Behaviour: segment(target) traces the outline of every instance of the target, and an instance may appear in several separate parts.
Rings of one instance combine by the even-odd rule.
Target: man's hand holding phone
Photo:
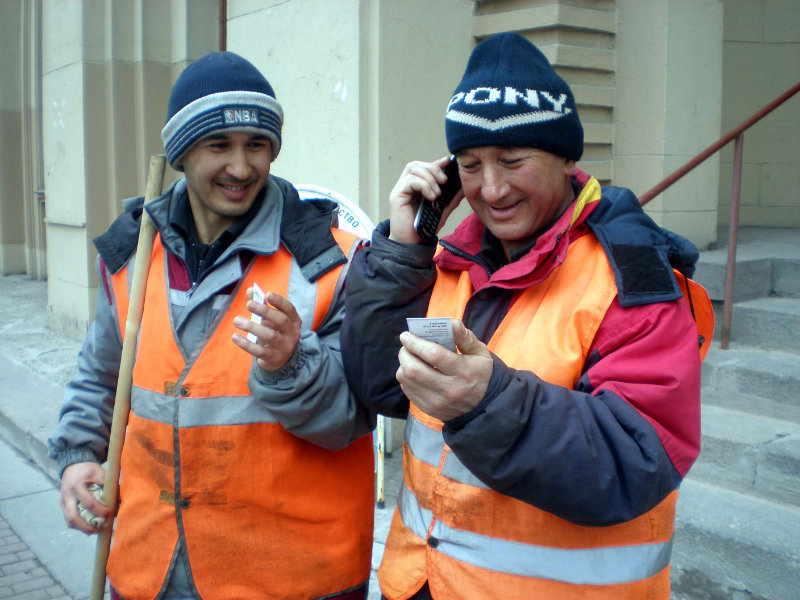
[[[444,157],[431,163],[416,161],[407,164],[390,195],[390,214],[391,224],[390,239],[401,243],[416,244],[427,242],[434,237],[449,215],[458,205],[463,197],[459,180],[457,162],[451,157]]]

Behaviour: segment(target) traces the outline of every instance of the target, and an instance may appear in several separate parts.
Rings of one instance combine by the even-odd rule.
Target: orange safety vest
[[[404,479],[378,576],[383,594],[393,600],[410,598],[427,580],[434,598],[495,598],[527,600],[535,598],[598,600],[669,599],[669,570],[677,490],[644,515],[623,524],[601,527],[581,526],[493,490],[476,478],[444,443],[441,422],[411,405],[404,441]],[[578,380],[596,331],[617,293],[612,270],[596,237],[587,234],[572,243],[564,261],[542,284],[522,291],[487,346],[513,368],[535,372],[543,380],[573,389]],[[460,318],[473,289],[467,273],[439,270],[428,310],[428,316]],[[712,307],[700,286],[691,288],[696,302],[705,297],[707,311]]]
[[[183,538],[195,586],[203,598],[317,598],[363,585],[369,578],[372,540],[374,485],[372,439],[366,435],[340,451],[325,450],[290,434],[250,394],[247,383],[253,358],[232,343],[234,315],[247,315],[245,290],[255,281],[264,289],[288,295],[292,256],[283,246],[273,255],[257,257],[213,325],[203,347],[192,357],[182,357],[171,327],[165,250],[158,235],[153,251],[134,370],[131,409],[121,463],[120,506],[107,570],[112,586],[126,600],[153,599],[163,587],[178,540]],[[315,284],[316,298],[312,330],[317,328],[328,312],[341,271],[341,266],[322,275]],[[128,302],[125,269],[112,277],[121,329]],[[333,233],[346,255],[354,237],[337,230]]]

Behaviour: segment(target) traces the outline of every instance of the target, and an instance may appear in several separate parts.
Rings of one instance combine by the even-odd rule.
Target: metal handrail
[[[747,129],[794,95],[800,91],[800,81],[797,84],[739,125],[666,178],[639,197],[640,204],[644,205],[685,175],[744,132]]]
[[[640,196],[639,203],[644,205],[732,141],[735,141],[734,151],[733,178],[731,196],[731,208],[725,288],[723,308],[723,321],[721,337],[721,349],[729,348],[732,313],[732,303],[734,284],[736,248],[737,244],[743,148],[743,135],[746,130],[800,91],[800,81],[798,83],[740,124],[674,172],[658,184]]]

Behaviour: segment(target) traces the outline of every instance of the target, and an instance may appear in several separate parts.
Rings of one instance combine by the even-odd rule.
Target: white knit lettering
[[[567,95],[563,93],[560,95],[558,100],[555,100],[549,93],[545,91],[540,91],[541,95],[548,101],[551,103],[555,112],[564,112],[564,104],[567,99]]]
[[[487,87],[480,87],[472,90],[466,95],[465,100],[466,104],[485,104],[497,102],[501,97],[500,89]]]
[[[453,96],[452,97],[448,105],[448,109],[454,104],[462,100],[465,95],[464,92],[459,92]]]
[[[530,106],[535,109],[538,109],[540,105],[538,96],[536,90],[526,89],[524,94],[512,87],[507,86],[505,89],[504,102],[506,104],[511,104],[516,105],[519,97]]]

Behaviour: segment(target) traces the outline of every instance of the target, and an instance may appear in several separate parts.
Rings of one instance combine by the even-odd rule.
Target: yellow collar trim
[[[572,227],[588,204],[601,200],[601,188],[599,183],[594,177],[590,177],[589,181],[587,182],[577,200],[570,223],[570,228]]]

